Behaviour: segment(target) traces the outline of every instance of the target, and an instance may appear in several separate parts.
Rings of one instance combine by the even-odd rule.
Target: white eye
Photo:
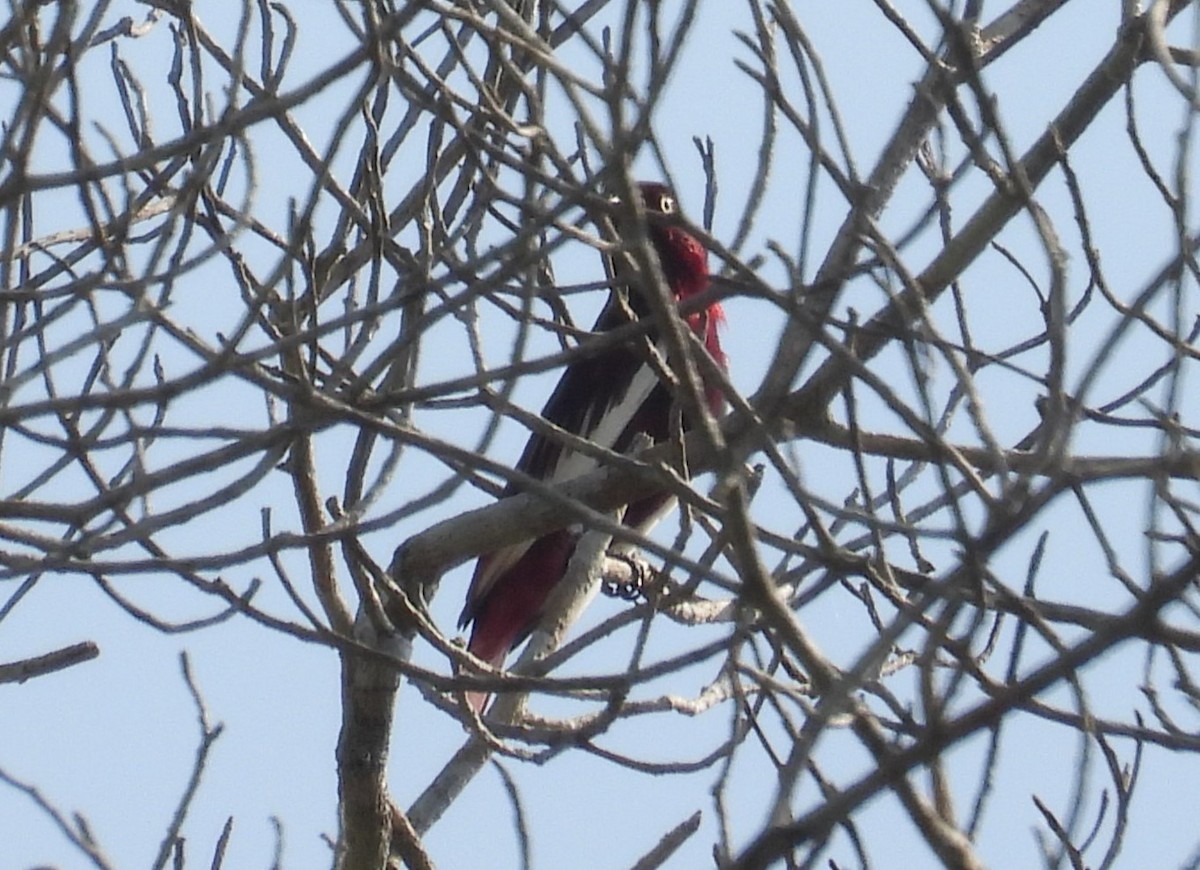
[[[663,214],[671,214],[675,212],[675,199],[670,195],[664,194],[660,196],[659,203],[659,212]]]

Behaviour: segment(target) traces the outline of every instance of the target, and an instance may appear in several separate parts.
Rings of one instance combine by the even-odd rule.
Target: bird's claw
[[[617,559],[629,566],[629,573],[628,577],[615,578],[610,575],[605,576],[602,583],[602,591],[607,597],[617,598],[628,601],[636,601],[643,595],[647,584],[647,567],[643,562],[628,554],[617,552],[611,552],[610,557]]]

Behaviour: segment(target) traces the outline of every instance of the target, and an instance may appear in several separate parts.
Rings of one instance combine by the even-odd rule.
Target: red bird
[[[673,397],[647,359],[645,339],[637,338],[568,365],[541,414],[546,421],[616,452],[626,452],[640,433],[657,442],[670,438]],[[525,541],[479,557],[459,625],[474,623],[468,649],[479,658],[499,668],[507,654],[527,637],[537,624],[550,592],[564,575],[578,538],[565,528],[533,540]],[[645,181],[638,186],[648,221],[647,231],[672,296],[680,302],[705,291],[710,286],[706,250],[690,233],[663,220],[677,213],[677,202],[668,187]],[[568,449],[555,440],[536,433],[529,440],[516,468],[547,483],[561,482],[595,470],[599,461]],[[635,286],[629,286],[627,306],[613,294],[593,328],[594,333],[611,330],[649,313],[649,305]],[[713,359],[724,369],[727,360],[719,344],[718,329],[724,316],[719,302],[685,317]],[[626,507],[621,522],[645,534],[674,502],[664,494],[647,497]],[[714,417],[724,411],[724,397],[716,383],[704,383],[705,401]],[[469,702],[479,713],[488,699],[485,693],[468,693]],[[510,484],[505,495],[518,491]]]

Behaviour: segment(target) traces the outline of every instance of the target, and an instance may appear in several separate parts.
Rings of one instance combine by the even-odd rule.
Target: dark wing
[[[647,359],[646,337],[640,336],[569,364],[540,414],[543,419],[568,432],[588,439],[600,447],[620,452],[627,448],[637,432],[647,432],[653,438],[663,437],[670,406],[670,396]],[[533,432],[516,468],[546,483],[560,483],[599,468],[598,459],[573,451],[551,435]],[[459,623],[464,625],[474,617],[481,603],[499,579],[522,558],[534,541],[523,541],[479,558]],[[601,313],[592,331],[599,334],[632,321],[629,309],[614,295]],[[520,490],[511,484],[505,489],[509,495]],[[661,427],[651,421],[661,415],[663,421]]]

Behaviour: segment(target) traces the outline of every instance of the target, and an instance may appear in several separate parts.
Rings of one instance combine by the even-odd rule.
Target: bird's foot
[[[602,591],[606,596],[629,601],[636,601],[644,594],[653,570],[643,561],[634,555],[617,551],[609,551],[609,558],[621,563],[621,567],[615,570],[606,571],[602,581]]]

